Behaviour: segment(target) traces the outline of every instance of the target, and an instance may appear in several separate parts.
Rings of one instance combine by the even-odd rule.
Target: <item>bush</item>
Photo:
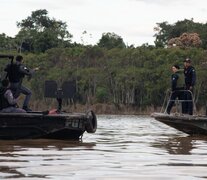
[[[108,92],[106,88],[102,87],[98,87],[97,90],[96,94],[96,98],[98,103],[104,103],[108,101]]]

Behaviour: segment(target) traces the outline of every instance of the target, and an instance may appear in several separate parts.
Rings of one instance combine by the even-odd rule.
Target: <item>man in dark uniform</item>
[[[186,92],[185,95],[185,99],[187,100],[185,104],[184,114],[185,113],[192,115],[193,113],[193,91],[196,81],[196,74],[195,69],[192,65],[191,67],[191,60],[188,58],[184,60],[184,69],[185,85],[185,90],[187,90],[190,92]]]
[[[173,73],[171,77],[171,89],[172,91],[169,103],[167,107],[167,113],[170,114],[170,112],[175,102],[176,98],[180,99],[178,100],[183,100],[184,81],[183,73],[180,70],[179,72],[180,67],[177,65],[173,65],[172,68]]]
[[[26,96],[23,105],[23,109],[27,111],[31,111],[28,106],[29,104],[30,99],[32,94],[31,90],[27,88],[22,85],[23,77],[24,79],[25,75],[29,76],[30,79],[34,71],[29,70],[23,63],[23,57],[19,55],[16,58],[16,62],[14,63],[8,64],[5,69],[6,73],[7,71],[7,76],[10,82],[10,87],[14,95],[14,98],[17,98],[21,93],[25,95]]]
[[[0,89],[0,112],[3,113],[25,113],[26,111],[22,109],[17,107],[17,99],[14,98],[12,93],[10,89],[9,88],[9,80],[5,79],[1,82],[2,85]]]

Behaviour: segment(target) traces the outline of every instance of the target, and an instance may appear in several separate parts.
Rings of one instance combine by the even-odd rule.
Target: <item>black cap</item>
[[[191,63],[191,59],[187,58],[182,62],[184,62]]]

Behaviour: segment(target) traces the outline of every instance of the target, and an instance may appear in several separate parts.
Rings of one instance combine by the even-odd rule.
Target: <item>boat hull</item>
[[[153,113],[152,116],[153,117],[158,121],[163,123],[178,130],[190,135],[207,135],[207,117],[203,116],[194,116],[186,115],[180,116],[174,115],[170,115],[163,113]]]
[[[58,114],[45,115],[38,113],[8,113],[10,114],[4,113],[0,113],[0,139],[5,140],[28,139],[37,139],[41,138],[52,139],[59,139],[64,140],[71,139],[76,140],[80,138],[87,129],[87,122],[94,118],[96,119],[92,122],[97,121],[94,113],[92,118],[90,114],[83,114],[79,113],[75,114],[66,114],[68,113]],[[95,124],[93,131],[92,134],[97,129]]]

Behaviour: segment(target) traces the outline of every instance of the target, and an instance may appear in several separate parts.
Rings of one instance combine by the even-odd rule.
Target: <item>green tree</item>
[[[106,33],[103,33],[101,38],[98,43],[98,46],[104,48],[108,49],[117,48],[125,48],[126,46],[122,38],[118,35],[114,33],[109,33],[110,32]]]
[[[96,96],[97,102],[102,103],[107,103],[105,102],[109,101],[109,94],[107,88],[103,87],[98,87],[97,90]]]
[[[70,41],[72,36],[67,30],[67,26],[65,22],[59,21],[53,18],[52,19],[48,17],[48,11],[44,9],[40,9],[42,10],[37,10],[32,12],[31,16],[28,17],[20,22],[17,22],[17,25],[20,29],[19,33],[16,36],[17,41],[19,44],[20,52],[21,50],[28,51],[40,52],[44,52],[48,49],[58,47],[64,47],[69,46]]]
[[[8,36],[4,33],[0,34],[0,50],[6,51],[4,50],[11,50],[9,51],[13,50],[16,50],[16,46],[15,42],[13,38]]]
[[[190,20],[186,19],[185,20],[179,21],[173,24],[169,24],[168,22],[157,23],[157,25],[154,29],[156,33],[155,33],[154,37],[156,38],[155,41],[156,48],[157,47],[162,47],[166,46],[169,40],[171,39],[180,37],[183,33],[197,33],[200,38],[202,42],[202,46],[205,50],[207,47],[207,23],[203,24],[204,23],[197,23],[193,21],[193,19]]]

